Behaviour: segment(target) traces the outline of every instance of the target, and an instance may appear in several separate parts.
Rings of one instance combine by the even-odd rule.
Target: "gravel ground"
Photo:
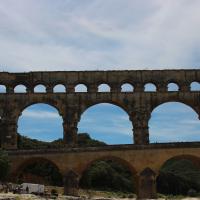
[[[0,193],[0,200],[49,200],[53,199],[62,200],[89,200],[89,199],[82,197],[74,197],[64,196],[60,195],[60,196],[54,198],[46,197],[42,197],[30,194],[22,194],[4,193]],[[92,200],[136,200],[134,197],[133,199],[127,198],[112,198],[96,197],[97,198],[92,198]],[[200,198],[184,198],[180,200],[184,200],[200,200]],[[165,200],[160,198],[156,200]],[[168,200],[170,200],[169,198]],[[177,199],[179,200],[181,199]]]

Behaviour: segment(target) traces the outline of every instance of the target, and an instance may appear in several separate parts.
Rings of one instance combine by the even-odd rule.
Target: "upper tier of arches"
[[[22,83],[12,85],[2,84],[0,82],[0,93],[55,93],[78,93],[82,92],[91,93],[104,92],[108,93],[109,92],[113,92],[117,93],[124,92],[132,93],[137,92],[188,92],[190,91],[195,92],[199,92],[200,90],[200,82],[196,81],[190,82],[192,83],[182,84],[174,81],[161,84],[154,83],[150,82],[146,83],[133,83],[130,81],[125,81],[127,82],[122,82],[119,84],[113,84],[105,83],[93,84],[91,85],[87,83],[81,82],[82,83],[69,84],[61,83],[57,84],[37,83],[39,84],[30,85],[26,84],[22,82]]]

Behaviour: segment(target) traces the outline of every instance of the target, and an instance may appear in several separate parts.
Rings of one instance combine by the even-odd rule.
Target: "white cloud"
[[[25,110],[24,112],[23,110],[22,116],[23,118],[27,117],[29,118],[44,119],[60,119],[60,117],[57,113],[46,111],[42,111],[38,110],[34,111]]]
[[[199,53],[200,51],[200,40],[199,36],[200,32],[199,10],[200,4],[199,0],[188,1],[184,0],[178,1],[169,0],[165,1],[159,0],[133,0],[109,0],[105,2],[96,0],[92,1],[67,1],[63,0],[57,1],[50,1],[20,0],[17,3],[13,0],[2,0],[0,3],[0,25],[1,29],[0,38],[0,50],[1,70],[18,71],[43,70],[85,70],[108,69],[134,69],[145,68],[154,69],[191,67],[198,68],[200,63]]]

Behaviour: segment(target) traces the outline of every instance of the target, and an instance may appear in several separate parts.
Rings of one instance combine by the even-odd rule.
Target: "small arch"
[[[39,84],[35,86],[34,89],[34,93],[46,93],[46,86],[43,85],[43,84]]]
[[[157,90],[157,88],[155,84],[151,83],[147,83],[146,85],[145,83],[144,90],[146,92],[156,92]]]
[[[167,87],[169,92],[178,91],[179,91],[179,87],[178,84],[177,84],[173,82],[172,83],[168,83]]]
[[[15,85],[14,92],[15,93],[26,93],[27,91],[27,89],[25,85],[21,84],[16,86]]]
[[[75,87],[75,92],[88,92],[88,89],[86,85],[84,84],[77,84]]]
[[[6,93],[6,86],[5,85],[1,85],[0,83],[0,93]]]
[[[132,84],[129,83],[125,83],[121,85],[121,92],[133,92],[134,90],[134,88]]]
[[[110,92],[111,90],[111,89],[109,85],[105,83],[103,83],[99,85],[98,88],[98,92]]]
[[[193,91],[200,91],[200,83],[195,81],[191,83],[190,86],[190,90]]]
[[[62,84],[58,84],[53,87],[53,92],[56,93],[65,93],[66,91],[66,87]]]

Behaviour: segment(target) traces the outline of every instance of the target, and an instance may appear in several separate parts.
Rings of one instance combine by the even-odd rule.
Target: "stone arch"
[[[179,91],[180,89],[180,87],[178,83],[174,81],[170,81],[172,82],[168,82],[167,87],[167,91],[170,92]]]
[[[107,140],[108,143],[112,144],[112,142],[116,142],[116,144],[120,141],[124,142],[124,144],[130,144],[134,141],[133,136],[133,124],[131,120],[131,114],[128,109],[123,105],[121,105],[118,101],[118,103],[111,101],[102,101],[98,102],[93,102],[89,104],[82,107],[81,111],[79,114],[77,123],[79,132],[80,132],[80,129],[82,129],[82,133],[89,133],[89,135],[94,137],[95,139],[96,135],[98,135],[96,139],[102,140],[100,139],[102,139],[99,132],[97,131],[93,131],[89,131],[94,129],[90,128],[92,129],[87,128],[80,128],[82,127],[83,123],[88,123],[88,126],[85,127],[90,127],[89,124],[90,122],[86,122],[83,120],[88,118],[83,118],[81,117],[92,116],[95,112],[95,105],[97,109],[97,111],[102,112],[102,115],[98,115],[100,116],[104,116],[104,113],[111,114],[111,110],[112,111],[114,112],[113,117],[113,121],[116,120],[118,121],[119,112],[121,115],[119,116],[122,116],[122,120],[121,125],[119,125],[119,130],[117,131],[115,135],[113,134],[113,138],[115,136],[115,140],[111,141],[107,135],[106,134],[107,131],[111,131],[109,132],[112,133],[112,130],[108,127],[117,126],[118,126],[118,125],[116,125],[121,123],[118,123],[114,126],[111,120],[111,124],[107,125],[110,121],[109,120],[110,118],[106,119],[105,117],[94,118],[93,124],[97,123],[96,124],[97,128],[96,129],[105,123],[105,128],[101,131],[102,135],[105,135],[104,142]],[[124,137],[124,141],[120,140],[123,138],[122,137],[121,135],[124,128],[125,128],[128,133],[126,137]],[[107,110],[104,106],[110,106]],[[86,113],[86,111],[89,111],[89,113]],[[88,114],[89,115],[84,115],[85,113]],[[124,124],[126,124],[126,128],[125,125]],[[102,106],[100,107],[97,106]],[[122,130],[121,132],[119,131]]]
[[[27,91],[27,87],[23,84],[17,84],[14,88],[14,93],[26,93]]]
[[[54,85],[53,88],[53,92],[56,93],[65,93],[66,92],[66,88],[64,84],[60,83],[58,83]]]
[[[196,81],[193,81],[190,85],[190,91],[200,91],[200,82]]]
[[[18,130],[18,125],[21,114],[22,116],[23,111],[24,111],[29,107],[39,104],[42,104],[47,105],[55,109],[60,117],[62,121],[61,122],[62,130],[63,136],[62,134],[62,139],[64,139],[64,119],[63,115],[64,116],[61,109],[56,105],[54,105],[54,104],[47,101],[31,101],[33,102],[28,102],[28,103],[24,105],[19,108],[15,117],[16,117],[16,124],[17,128],[16,129],[16,133]]]
[[[104,104],[108,103],[106,104],[111,104],[120,108],[124,111],[130,116],[132,115],[129,113],[129,111],[128,107],[123,104],[122,102],[111,100],[104,100],[106,101],[101,100],[99,101],[92,102],[94,101],[90,102],[88,102],[88,103],[81,107],[81,112],[79,114],[79,121],[81,116],[87,109],[89,109],[91,107],[96,105],[106,103]]]
[[[21,172],[22,173],[25,169],[26,167],[32,164],[39,162],[47,162],[49,163],[56,168],[61,175],[62,175],[62,171],[59,167],[56,162],[49,159],[45,157],[46,158],[42,157],[31,157],[33,158],[28,158],[22,161],[14,170],[14,172],[13,170],[11,176],[16,182],[19,177]]]
[[[109,84],[105,83],[100,83],[98,86],[98,92],[111,92],[111,88]]]
[[[185,159],[190,161],[196,166],[200,169],[200,157],[199,157],[195,155],[183,154],[178,155],[169,157],[161,162],[159,166],[159,172],[161,169],[168,161],[173,160],[180,160]]]
[[[96,158],[91,160],[83,165],[82,166],[79,172],[80,176],[79,181],[80,181],[84,174],[92,165],[93,164],[96,162],[101,161],[110,161],[108,160],[114,161],[120,164],[128,169],[131,173],[133,180],[133,186],[134,184],[136,194],[138,194],[138,184],[139,178],[138,173],[133,165],[128,161],[120,157],[114,156],[99,156],[101,157],[96,157]]]
[[[187,120],[190,120],[189,122],[188,122],[191,127],[194,127],[193,121],[191,121],[192,120],[198,120],[198,118],[199,114],[197,108],[192,105],[183,101],[168,101],[160,103],[153,108],[151,112],[151,117],[153,114],[156,110],[161,108],[161,111],[160,110],[156,117],[158,118],[159,115],[159,119],[160,121],[161,122],[157,123],[156,118],[151,118],[153,117],[150,118],[148,122],[150,128],[150,133],[151,143],[153,139],[153,142],[173,142],[178,141],[176,142],[181,142],[185,141],[182,136],[182,134],[175,136],[177,137],[173,139],[169,139],[169,137],[168,137],[164,139],[164,135],[168,135],[168,134],[164,132],[164,131],[169,129],[171,130],[167,133],[173,133],[173,129],[174,131],[177,123],[177,129],[181,125],[182,121],[180,121],[176,114],[184,111],[188,113],[189,109],[192,117],[193,116],[195,117],[191,119],[192,118],[185,119],[185,123],[187,123],[186,119]],[[166,110],[165,106],[168,106],[167,111],[168,114],[171,109],[171,113],[177,121],[176,125],[175,123],[171,126],[166,123],[167,122],[166,117],[164,114],[166,114]],[[159,132],[162,132],[163,131],[163,134],[157,135],[157,140],[154,139],[156,138],[153,131],[152,133],[151,121],[153,119],[154,119],[155,125],[156,126],[153,126],[155,132],[161,131]],[[183,108],[183,110],[179,108],[178,106],[182,106]],[[189,137],[187,134],[184,136],[188,138]],[[185,116],[184,113],[182,114],[183,118]],[[191,114],[195,114],[198,116],[197,117],[193,115]],[[172,119],[168,117],[167,119],[171,120]],[[190,139],[187,139],[187,141],[190,141]],[[163,115],[161,112],[162,110],[163,111]],[[178,109],[176,113],[176,108]],[[160,138],[158,137],[159,135],[160,137]],[[185,106],[185,111],[184,109]],[[162,117],[165,116],[164,118]],[[199,124],[200,126],[200,121]],[[179,137],[180,135],[180,139]]]
[[[137,176],[137,172],[138,173],[136,169],[132,165],[129,161],[127,161],[124,159],[120,157],[114,156],[101,156],[97,158],[91,160],[83,166],[82,167],[80,171],[78,172],[81,174],[88,169],[91,165],[97,161],[106,160],[112,160],[120,163],[125,166],[132,172],[133,176]]]
[[[4,85],[0,83],[0,93],[7,93],[6,89],[7,89],[6,85]]]
[[[23,103],[25,104],[20,104],[18,111],[17,110],[16,120],[18,120],[18,119],[21,115],[24,110],[29,107],[36,104],[46,104],[53,107],[58,111],[59,115],[63,118],[63,114],[62,109],[58,106],[56,102],[51,102],[47,100],[43,100],[45,99],[41,100],[33,100]]]
[[[195,170],[195,175],[197,172],[198,177],[200,173],[200,159],[199,155],[193,155],[181,152],[177,155],[172,155],[168,157],[163,159],[159,164],[159,168],[158,175],[156,180],[157,184],[157,189],[159,193],[167,194],[180,195],[178,194],[186,195],[188,191],[192,188],[192,189],[196,189],[195,186],[197,184],[192,184],[193,186],[191,187],[191,175],[192,170],[187,167],[193,167],[191,168]],[[189,184],[184,184],[179,187],[178,186],[181,180],[182,183],[182,179],[179,179],[188,176],[187,180],[185,179],[186,183],[190,183]],[[183,174],[183,176],[179,177],[179,174]]]
[[[198,108],[196,107],[191,103],[187,101],[178,99],[168,99],[152,104],[151,111],[151,113],[160,106],[164,105],[162,104],[171,103],[180,103],[185,105],[186,106],[190,107],[195,113],[199,115],[200,114]]]
[[[121,87],[121,92],[133,92],[134,91],[134,87],[133,84],[126,82],[122,84]]]
[[[152,83],[146,83],[144,86],[144,91],[147,92],[156,92],[157,91],[157,87],[156,84]]]
[[[46,93],[47,91],[47,87],[43,84],[39,84],[41,83],[35,85],[33,90],[35,94],[36,93]]]
[[[81,83],[77,83],[79,84],[76,84],[75,88],[75,92],[88,92],[88,88],[86,84]]]

